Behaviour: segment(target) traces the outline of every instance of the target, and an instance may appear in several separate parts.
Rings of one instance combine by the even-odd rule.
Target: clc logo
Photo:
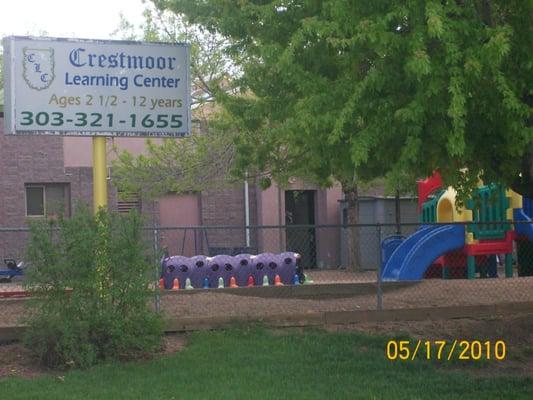
[[[54,56],[54,52],[53,48],[39,49],[23,48],[23,76],[29,87],[35,90],[43,90],[49,87],[52,83],[55,77],[54,69],[55,63]]]

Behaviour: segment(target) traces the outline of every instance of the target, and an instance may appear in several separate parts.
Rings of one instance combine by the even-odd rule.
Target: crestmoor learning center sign
[[[5,134],[41,134],[99,136],[159,136],[174,137],[185,136],[190,133],[190,101],[189,46],[185,44],[144,43],[124,41],[103,41],[72,39],[16,37],[5,37],[4,42],[4,94]]]

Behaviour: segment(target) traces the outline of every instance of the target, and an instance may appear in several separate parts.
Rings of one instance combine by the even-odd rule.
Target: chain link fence
[[[186,227],[146,227],[144,234],[154,261],[154,284],[158,284],[161,270],[159,262],[163,254],[191,257],[198,255],[209,257],[221,254],[234,255],[244,253],[248,254],[295,252],[301,255],[300,263],[306,276],[306,285],[263,288],[232,289],[164,290],[156,296],[154,307],[169,317],[251,316],[256,317],[331,311],[382,310],[434,307],[491,305],[533,301],[533,235],[528,236],[529,231],[533,232],[533,225],[526,223],[501,226],[503,234],[488,237],[476,234],[479,230],[488,232],[490,223],[477,226],[470,224],[421,225],[416,224],[336,225],[240,226]],[[29,236],[28,228],[0,228],[0,259],[11,258],[23,261]],[[14,276],[10,282],[0,283],[0,294],[19,291],[25,276]],[[5,304],[1,324],[5,323],[7,310]],[[0,265],[0,270],[5,271],[7,266]]]

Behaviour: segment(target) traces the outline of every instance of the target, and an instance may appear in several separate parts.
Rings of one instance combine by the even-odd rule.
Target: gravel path
[[[371,310],[376,309],[376,294],[353,295],[349,297],[330,299],[267,298],[255,297],[247,297],[215,291],[211,291],[207,293],[197,293],[189,295],[168,295],[162,297],[161,307],[166,315],[176,317],[221,316],[254,316],[332,311],[361,310]],[[533,277],[525,278],[468,281],[464,280],[427,280],[412,286],[385,292],[383,296],[383,308],[392,309],[470,305],[481,305],[528,301],[533,301]]]
[[[167,318],[183,317],[246,316],[256,317],[281,314],[298,314],[329,311],[364,310],[376,309],[376,294],[355,294],[339,298],[310,299],[283,297],[287,288],[279,287],[280,298],[269,298],[237,295],[226,292],[222,289],[203,292],[169,294],[161,297],[161,308]],[[383,292],[383,309],[396,309],[435,306],[485,305],[514,302],[533,301],[533,277],[525,278],[461,280],[426,280],[412,286]],[[24,301],[19,299],[1,299],[0,304],[0,326],[17,325],[24,309]]]

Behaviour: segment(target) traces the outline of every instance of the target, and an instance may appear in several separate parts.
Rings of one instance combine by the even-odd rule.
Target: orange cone
[[[239,286],[237,285],[235,277],[232,276],[230,279],[230,288],[235,288]]]
[[[274,285],[277,286],[283,286],[283,282],[282,284],[281,279],[279,275],[275,275]]]
[[[180,285],[179,280],[178,278],[175,278],[173,282],[173,285],[172,290],[178,290],[180,289]]]
[[[159,287],[162,291],[163,290],[165,289],[164,280],[162,277],[159,281]]]
[[[247,282],[247,287],[251,287],[254,286],[254,280],[253,276],[250,275]]]

